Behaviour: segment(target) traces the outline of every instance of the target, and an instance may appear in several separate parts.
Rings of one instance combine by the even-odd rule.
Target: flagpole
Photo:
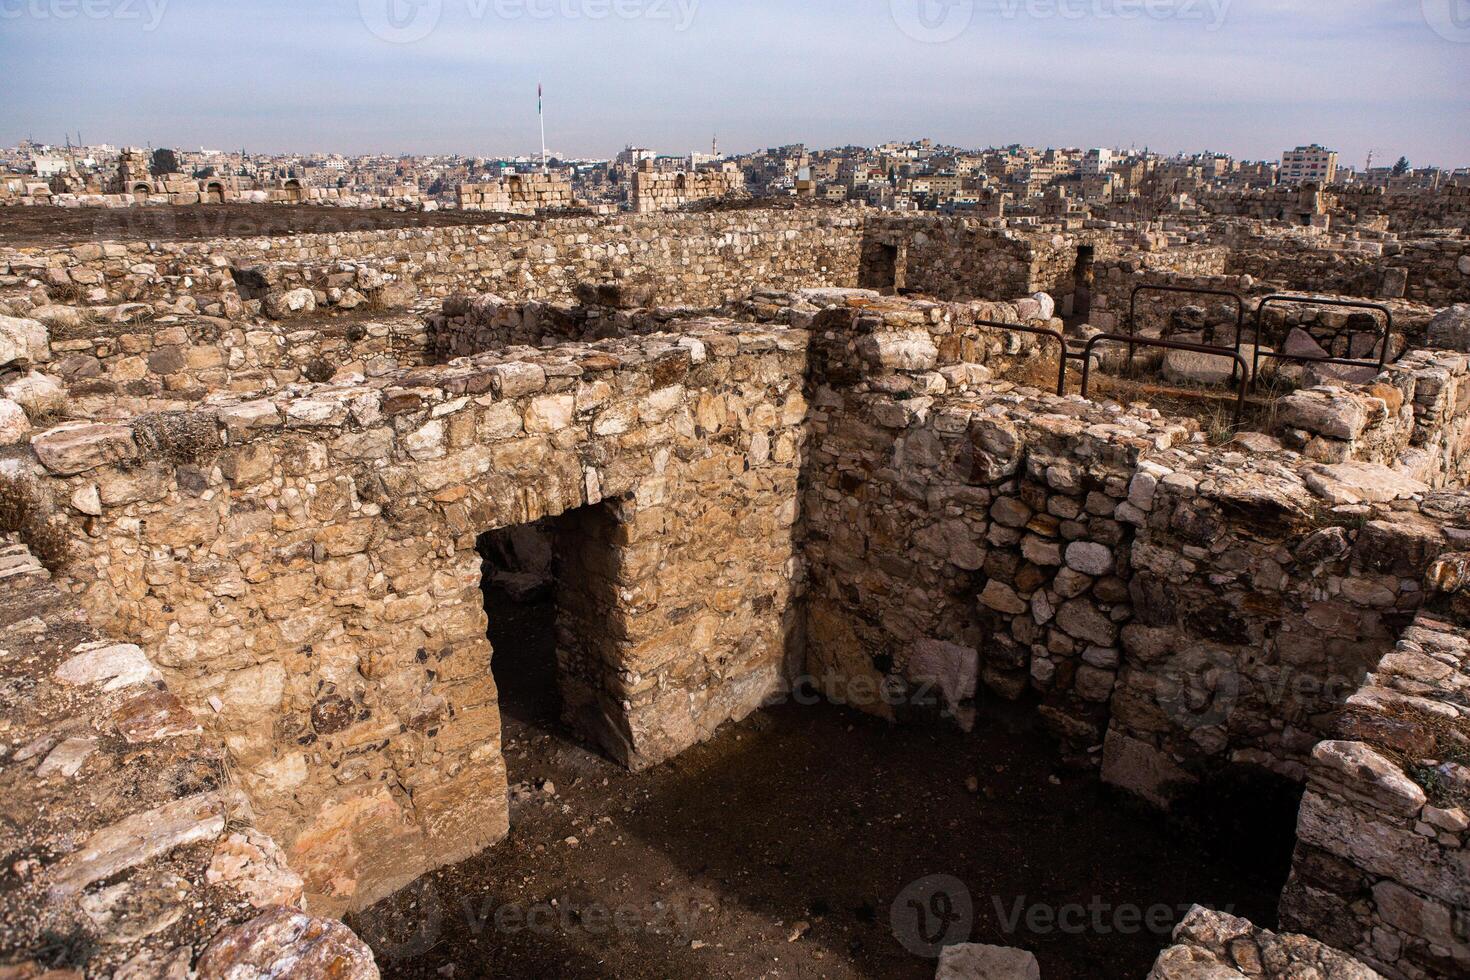
[[[538,117],[540,122],[543,175],[549,174],[547,159],[544,116],[544,97],[542,87],[538,82]]]

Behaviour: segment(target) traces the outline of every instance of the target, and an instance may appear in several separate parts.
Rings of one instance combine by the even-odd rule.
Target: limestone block
[[[42,464],[55,474],[72,475],[99,467],[134,459],[139,453],[131,430],[127,425],[113,424],[72,423],[48,430],[32,437],[32,447]]]
[[[1438,313],[1429,323],[1426,329],[1429,344],[1434,347],[1460,352],[1470,352],[1470,304],[1456,304]],[[1462,266],[1470,256],[1462,257]]]
[[[0,315],[0,368],[12,365],[21,366],[43,363],[50,359],[49,335],[46,326],[37,320]]]
[[[938,359],[938,350],[929,334],[924,331],[913,330],[875,333],[862,338],[857,345],[858,353],[874,368],[903,371],[929,371],[936,367]]]
[[[219,793],[209,792],[174,801],[150,811],[132,815],[92,835],[76,850],[65,856],[50,869],[50,892],[56,898],[74,897],[93,883],[118,874],[182,846],[216,838],[224,831],[227,807]]]
[[[1307,487],[1332,505],[1383,503],[1427,493],[1429,489],[1426,485],[1397,471],[1376,463],[1346,462],[1314,465],[1305,473]]]
[[[0,398],[0,446],[16,445],[25,441],[30,435],[32,430],[30,422],[24,409],[17,403],[7,398]]]
[[[1318,744],[1313,752],[1313,778],[1326,781],[1352,795],[1366,798],[1388,813],[1409,817],[1417,815],[1426,802],[1425,792],[1389,760],[1365,744],[1357,742],[1326,741]]]
[[[1031,952],[1014,948],[977,944],[962,944],[945,947],[941,952],[934,980],[1041,980],[1039,963]]]
[[[82,686],[101,683],[107,692],[138,684],[151,684],[160,681],[161,677],[140,647],[130,644],[97,644],[78,647],[73,656],[61,664],[56,671],[57,678],[67,684]]]
[[[915,642],[910,653],[906,675],[912,680],[928,680],[937,685],[952,708],[975,696],[978,679],[979,655],[975,649],[943,641],[925,638]]]
[[[64,411],[67,403],[67,395],[61,380],[39,372],[33,371],[6,384],[0,392],[7,399],[21,406],[33,421],[48,415],[57,415]]]

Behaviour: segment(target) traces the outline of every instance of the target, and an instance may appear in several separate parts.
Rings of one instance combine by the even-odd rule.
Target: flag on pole
[[[543,88],[541,83],[538,83],[538,115],[543,115]]]

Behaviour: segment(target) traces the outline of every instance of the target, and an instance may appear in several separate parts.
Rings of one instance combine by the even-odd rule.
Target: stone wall
[[[692,171],[672,173],[658,172],[641,168],[632,176],[631,203],[634,211],[640,213],[676,210],[696,202],[717,200],[742,193],[745,188],[744,174],[740,169]]]
[[[250,961],[265,974],[289,968],[298,976],[377,980],[371,951],[342,924],[313,919],[302,912],[303,886],[275,842],[255,826],[249,804],[232,783],[223,748],[168,689],[142,649],[98,631],[25,548],[0,534],[0,630],[5,646],[0,672],[5,712],[0,721],[0,782],[11,816],[0,829],[0,851],[7,855],[6,884],[0,894],[0,972],[16,976],[41,975],[61,962],[90,976],[152,977],[188,975],[197,962],[203,976],[219,976]],[[8,476],[4,493],[18,492]]]
[[[537,211],[572,207],[574,203],[572,187],[569,181],[545,175],[533,174],[517,174],[498,181],[476,184],[460,184],[456,190],[457,207],[464,210],[481,210],[505,213],[535,214]]]
[[[1307,936],[1275,933],[1258,927],[1244,919],[1195,906],[1174,931],[1174,945],[1162,952],[1145,980],[1243,980],[1250,977],[1265,980],[1381,980],[1380,975],[1362,963]]]
[[[967,326],[970,317],[1020,321],[1016,308],[994,303],[948,308],[915,304],[907,309],[834,311],[818,316],[813,360],[822,383],[813,393],[811,479],[804,499],[811,581],[808,597],[808,670],[830,695],[890,717],[915,708],[910,695],[933,683],[942,694],[936,706],[963,724],[973,712],[978,680],[1005,698],[1033,697],[1075,754],[1101,744],[1118,657],[1117,628],[1130,617],[1124,525],[1114,515],[1143,452],[1189,438],[1189,426],[1168,423],[1155,413],[1124,413],[990,379],[1040,342],[1032,336]],[[846,356],[819,355],[824,345],[840,343]]]
[[[1405,355],[1371,384],[1339,384],[1294,391],[1277,402],[1276,417],[1285,445],[1321,462],[1364,461],[1397,467],[1418,481],[1437,488],[1465,486],[1470,473],[1470,361],[1464,354],[1418,349]]]
[[[871,278],[884,263],[871,254],[880,247],[898,251],[898,274],[902,288],[940,300],[984,299],[1000,301],[1062,286],[1069,294],[1071,273],[1076,261],[1076,242],[1065,237],[995,228],[983,219],[942,217],[937,215],[900,216],[885,214],[869,217],[865,246],[870,277],[858,285],[877,289],[892,288],[893,282],[881,282]]]
[[[673,336],[503,354],[369,380],[291,390],[268,400],[216,395],[192,411],[113,424],[70,423],[40,432],[31,442],[51,495],[66,512],[78,560],[67,571],[90,611],[147,646],[181,698],[222,738],[262,823],[284,846],[318,909],[363,907],[435,866],[476,854],[506,832],[505,777],[475,546],[477,533],[589,506],[607,506],[607,547],[590,559],[608,583],[598,621],[604,643],[563,674],[572,720],[616,757],[636,767],[659,761],[754,708],[781,685],[794,617],[796,488],[803,446],[805,334],[695,322]]]
[[[110,320],[100,320],[71,311],[52,318],[51,345],[53,360],[46,370],[66,388],[68,415],[86,418],[124,418],[143,413],[185,410],[217,392],[272,392],[297,383],[328,381],[338,375],[376,377],[422,362],[427,342],[424,322],[418,317],[316,319],[292,324],[270,321],[249,322],[199,316]]]
[[[1349,701],[1338,723],[1340,741],[1322,741],[1313,752],[1301,811],[1292,873],[1281,902],[1284,923],[1358,956],[1390,978],[1460,977],[1470,971],[1470,745],[1470,681],[1470,632],[1465,627],[1463,595],[1456,607],[1422,614]],[[1461,589],[1466,556],[1457,553],[1434,569],[1429,586]]]
[[[786,288],[856,284],[863,227],[861,210],[825,209],[814,211],[746,211],[705,214],[669,214],[517,221],[472,226],[306,235],[269,239],[230,239],[200,243],[103,242],[40,250],[0,250],[0,280],[29,281],[76,293],[87,306],[143,301],[171,309],[186,299],[204,313],[227,313],[222,304],[241,297],[240,277],[262,300],[303,287],[313,290],[315,307],[334,305],[331,288],[369,294],[395,284],[407,296],[444,297],[456,292],[492,292],[510,299],[572,300],[579,284],[628,280],[652,285],[654,302],[712,305],[748,292],[754,283]]]

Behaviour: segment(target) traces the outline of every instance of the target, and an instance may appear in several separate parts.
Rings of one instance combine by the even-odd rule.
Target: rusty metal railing
[[[1141,338],[1131,334],[1099,334],[1088,340],[1082,353],[1083,363],[1081,396],[1088,398],[1093,353],[1096,346],[1104,342],[1114,342],[1129,345],[1131,352],[1134,345],[1157,347],[1168,350],[1177,350],[1233,358],[1237,366],[1232,378],[1237,381],[1237,393],[1234,424],[1238,427],[1243,417],[1248,385],[1250,367],[1243,354],[1230,348],[1159,339]]]
[[[1260,361],[1263,357],[1300,363],[1327,363],[1346,366],[1376,367],[1380,373],[1386,368],[1391,350],[1393,333],[1393,313],[1384,305],[1365,301],[1283,294],[1272,294],[1262,299],[1257,308],[1254,326],[1254,348],[1252,370],[1252,385],[1257,377]],[[1376,361],[1346,357],[1327,356],[1321,357],[1303,354],[1289,354],[1278,351],[1262,352],[1261,345],[1265,311],[1273,303],[1369,310],[1382,315],[1384,324],[1381,334],[1382,344],[1379,357]]]
[[[1134,288],[1131,294],[1128,322],[1128,333],[1131,338],[1137,338],[1137,325],[1136,320],[1138,296],[1145,292],[1158,292],[1215,296],[1232,300],[1236,307],[1236,326],[1233,350],[1238,355],[1241,349],[1246,317],[1246,302],[1238,293],[1227,290],[1164,284],[1143,284]],[[1128,366],[1131,371],[1135,353],[1135,342],[1130,340]]]
[[[1021,324],[986,320],[975,320],[973,325],[997,329],[1018,331],[1051,338],[1057,341],[1060,347],[1057,395],[1065,395],[1067,361],[1077,356],[1068,352],[1065,336],[1058,330]]]

